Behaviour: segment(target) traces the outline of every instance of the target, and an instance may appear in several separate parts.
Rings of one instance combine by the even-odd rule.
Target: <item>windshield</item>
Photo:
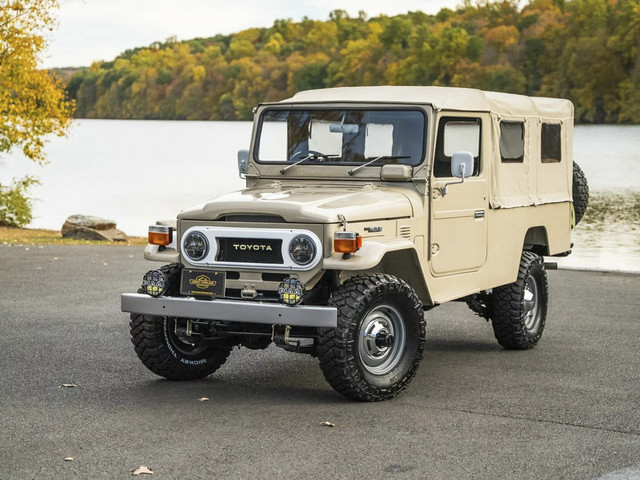
[[[416,110],[399,110],[383,109],[375,110],[341,109],[337,110],[325,109],[269,109],[262,112],[257,140],[256,157],[259,162],[324,164],[331,165],[343,163],[360,164],[377,160],[371,164],[377,166],[387,163],[398,163],[417,166],[422,160],[424,150],[425,116],[423,112]]]

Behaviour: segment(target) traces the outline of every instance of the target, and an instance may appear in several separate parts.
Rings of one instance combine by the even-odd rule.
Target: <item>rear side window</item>
[[[444,117],[439,122],[438,136],[436,143],[436,152],[434,166],[434,177],[452,177],[451,168],[451,158],[453,153],[463,151],[470,151],[474,157],[474,169],[473,176],[478,176],[480,169],[481,125],[480,119],[476,118]]]
[[[562,161],[561,152],[561,124],[553,124],[543,123],[541,130],[541,159],[542,163],[554,163]]]
[[[500,147],[501,161],[508,163],[522,163],[524,160],[524,122],[500,122]]]

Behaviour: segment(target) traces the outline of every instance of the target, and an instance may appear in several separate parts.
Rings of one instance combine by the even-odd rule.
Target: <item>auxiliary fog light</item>
[[[291,277],[287,277],[279,284],[278,293],[279,297],[282,302],[288,305],[295,305],[301,302],[305,291],[303,283],[296,278]]]
[[[144,275],[142,283],[142,287],[143,291],[149,295],[154,297],[158,297],[165,293],[167,288],[167,279],[164,273],[159,270],[151,270]]]

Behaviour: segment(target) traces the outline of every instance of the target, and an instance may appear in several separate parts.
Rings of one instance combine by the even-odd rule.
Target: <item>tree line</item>
[[[252,118],[252,109],[258,102],[282,100],[301,90],[338,86],[369,85],[437,85],[467,87],[539,96],[568,98],[575,104],[576,121],[584,123],[640,123],[640,2],[636,0],[532,0],[520,9],[517,0],[464,2],[456,10],[444,9],[433,16],[418,11],[396,16],[368,17],[363,11],[355,18],[340,10],[333,11],[326,22],[305,18],[299,22],[278,19],[271,28],[252,28],[234,34],[180,41],[173,39],[126,51],[112,61],[94,63],[88,68],[75,71],[66,82],[67,95],[76,103],[76,117],[87,118],[221,120],[248,120]]]

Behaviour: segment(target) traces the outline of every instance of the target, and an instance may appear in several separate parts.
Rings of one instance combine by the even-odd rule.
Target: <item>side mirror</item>
[[[448,185],[464,183],[464,179],[469,177],[473,174],[474,168],[474,158],[472,153],[467,151],[460,151],[458,152],[454,152],[451,158],[451,173],[453,177],[462,179],[458,182],[452,182],[445,184],[442,188],[442,197],[448,193]]]
[[[473,173],[474,167],[474,158],[471,152],[463,151],[453,153],[451,161],[451,173],[453,177],[462,179],[470,177]]]
[[[247,173],[248,169],[249,154],[249,150],[239,150],[237,154],[238,166],[238,172],[241,177]]]

